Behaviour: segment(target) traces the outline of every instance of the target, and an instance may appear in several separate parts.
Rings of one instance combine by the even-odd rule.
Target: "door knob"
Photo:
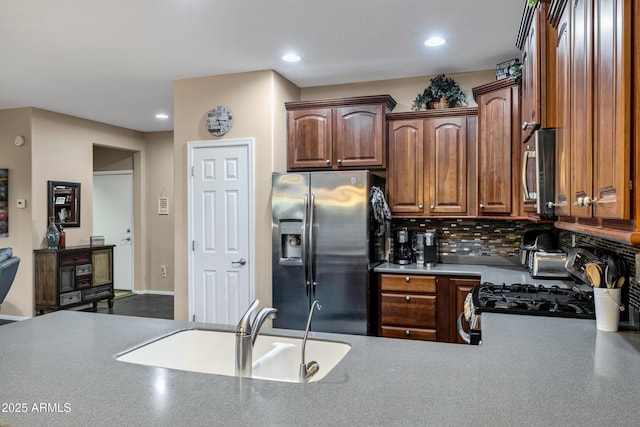
[[[242,258],[240,260],[236,261],[232,261],[232,266],[239,266],[237,265],[244,266],[246,263],[246,259]]]

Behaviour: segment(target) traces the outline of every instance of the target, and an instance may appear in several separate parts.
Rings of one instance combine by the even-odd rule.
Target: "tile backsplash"
[[[392,238],[400,228],[406,227],[411,234],[421,231],[434,231],[437,235],[440,260],[444,263],[457,263],[499,265],[519,265],[519,253],[523,233],[530,230],[554,230],[553,224],[541,224],[515,220],[489,221],[466,219],[394,219],[391,226]],[[625,312],[621,318],[628,318],[637,327],[640,309],[640,248],[606,239],[562,230],[556,230],[559,248],[567,251],[574,246],[585,246],[598,248],[604,251],[616,253],[623,258],[627,266],[628,286],[623,286],[623,302],[628,303],[631,314]],[[394,254],[391,249],[391,259]]]
[[[395,236],[396,231],[406,226],[410,233],[422,231],[435,231],[438,239],[438,248],[440,256],[443,262],[459,263],[518,264],[520,246],[523,233],[530,230],[549,230],[554,228],[551,224],[543,225],[514,220],[494,221],[482,221],[463,219],[394,219],[392,223],[392,235]]]

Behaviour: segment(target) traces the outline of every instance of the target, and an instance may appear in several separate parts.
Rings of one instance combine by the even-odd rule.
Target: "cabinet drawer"
[[[85,276],[81,277],[77,277],[76,280],[76,288],[78,289],[82,289],[87,288],[92,286],[92,283],[91,276]]]
[[[90,253],[75,253],[73,254],[63,254],[60,258],[60,262],[61,266],[75,265],[82,264],[91,264],[91,257]]]
[[[76,276],[78,276],[91,275],[92,269],[92,268],[91,264],[83,264],[75,267],[75,272]]]
[[[407,328],[387,326],[381,326],[380,331],[380,336],[384,337],[395,338],[403,338],[421,340],[432,341],[436,341],[436,330],[432,329],[423,329]]]
[[[395,326],[411,328],[432,329],[436,329],[436,295],[395,294],[381,293],[381,308],[380,312],[381,316],[380,323],[384,326]]]
[[[436,276],[416,275],[397,275],[381,274],[381,291],[419,292],[434,293],[436,292]]]
[[[113,296],[113,293],[110,285],[102,286],[89,289],[83,291],[83,298],[82,296],[83,301],[87,301],[99,299],[109,298]]]
[[[80,302],[81,300],[81,292],[79,291],[76,291],[67,293],[60,295],[60,306],[63,306],[71,304]]]

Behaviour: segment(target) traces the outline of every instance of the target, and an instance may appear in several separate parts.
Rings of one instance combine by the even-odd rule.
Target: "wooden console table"
[[[109,310],[113,308],[114,295],[113,276],[113,244],[103,246],[79,246],[58,250],[34,250],[35,288],[35,308],[37,314],[78,306],[83,304],[92,303],[95,309],[100,300],[108,299]]]

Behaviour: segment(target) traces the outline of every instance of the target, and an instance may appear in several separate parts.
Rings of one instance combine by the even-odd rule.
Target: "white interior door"
[[[133,290],[133,171],[111,171],[109,172],[95,172],[93,179],[93,235],[100,235],[105,237],[105,244],[114,244],[113,259],[114,289]]]
[[[253,139],[193,142],[189,144],[189,165],[192,172],[189,182],[189,227],[191,240],[189,290],[189,317],[195,321],[211,323],[235,324],[250,304],[255,293],[253,286],[253,260],[251,227],[253,215],[251,150]]]

